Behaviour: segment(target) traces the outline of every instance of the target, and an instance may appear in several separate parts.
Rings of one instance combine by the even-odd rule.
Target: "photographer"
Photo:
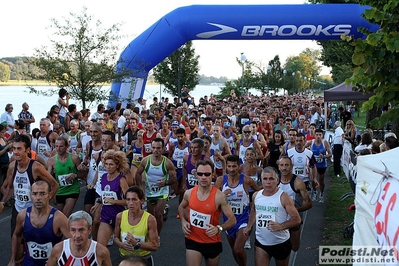
[[[69,105],[70,94],[68,93],[66,89],[62,88],[61,88],[58,93],[59,97],[56,103],[59,108],[59,111],[58,118],[60,122],[64,127],[65,123],[65,119],[67,112],[68,114],[68,109],[67,109]]]

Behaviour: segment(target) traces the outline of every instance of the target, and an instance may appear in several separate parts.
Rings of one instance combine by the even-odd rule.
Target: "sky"
[[[2,14],[0,18],[0,25],[3,25],[2,32],[3,37],[0,43],[0,57],[27,56],[33,55],[33,50],[49,43],[51,31],[48,27],[53,24],[50,22],[51,17],[63,22],[63,17],[69,17],[70,12],[80,14],[83,6],[87,6],[88,14],[93,15],[94,20],[100,20],[105,28],[117,23],[123,23],[122,33],[128,37],[120,43],[121,52],[130,42],[153,24],[160,18],[179,7],[197,4],[205,5],[228,4],[247,4],[303,4],[305,0],[175,0],[171,1],[163,0],[146,0],[142,1],[122,0],[111,1],[95,0],[74,0],[64,1],[42,0],[37,1],[23,0],[21,1],[2,1]],[[240,58],[241,53],[245,54],[247,59],[265,66],[274,56],[278,54],[283,65],[288,56],[297,55],[306,48],[321,49],[314,41],[292,41],[260,40],[250,41],[238,40],[234,41],[228,40],[211,40],[209,41],[193,41],[196,52],[200,57],[200,74],[218,77],[223,76],[234,79],[241,76],[241,67],[236,63],[236,58]],[[330,70],[324,67],[321,74],[328,74]]]

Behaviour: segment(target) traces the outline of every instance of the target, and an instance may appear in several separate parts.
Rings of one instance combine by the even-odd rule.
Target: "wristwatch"
[[[141,242],[139,241],[133,246],[134,250],[136,250],[140,249],[141,245]]]
[[[216,226],[218,230],[218,232],[220,235],[223,230],[223,227],[220,225],[216,225]]]

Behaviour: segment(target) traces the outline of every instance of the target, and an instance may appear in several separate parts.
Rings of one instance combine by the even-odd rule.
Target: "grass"
[[[328,192],[326,196],[326,207],[324,219],[324,227],[323,234],[322,245],[333,246],[339,245],[352,246],[352,237],[345,238],[343,233],[345,228],[353,221],[354,217],[354,211],[348,211],[349,206],[354,203],[354,197],[349,197],[342,201],[340,199],[342,195],[350,191],[350,187],[348,182],[344,183],[338,178],[334,176],[333,169],[331,166],[329,169],[329,176],[330,176]],[[341,177],[345,176],[341,171]]]
[[[349,224],[350,224],[354,217],[354,212],[348,211],[348,207],[354,202],[354,197],[349,197],[342,201],[339,199],[342,195],[350,191],[349,183],[343,183],[339,178],[333,177],[333,170],[334,169],[330,168],[330,184],[327,195],[327,205],[325,213],[325,227],[323,235],[323,245],[352,245],[352,238],[344,238],[343,233],[344,228]],[[344,176],[343,172],[341,176]]]
[[[364,112],[356,111],[355,114],[354,121],[356,126],[362,131],[366,128],[366,112]]]

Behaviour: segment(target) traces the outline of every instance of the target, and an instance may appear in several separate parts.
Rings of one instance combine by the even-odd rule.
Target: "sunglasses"
[[[250,131],[243,131],[243,133],[244,133],[248,134],[252,132]]]
[[[207,177],[211,176],[213,174],[209,172],[204,173],[202,172],[197,172],[197,175],[200,176],[204,176],[205,175]]]

